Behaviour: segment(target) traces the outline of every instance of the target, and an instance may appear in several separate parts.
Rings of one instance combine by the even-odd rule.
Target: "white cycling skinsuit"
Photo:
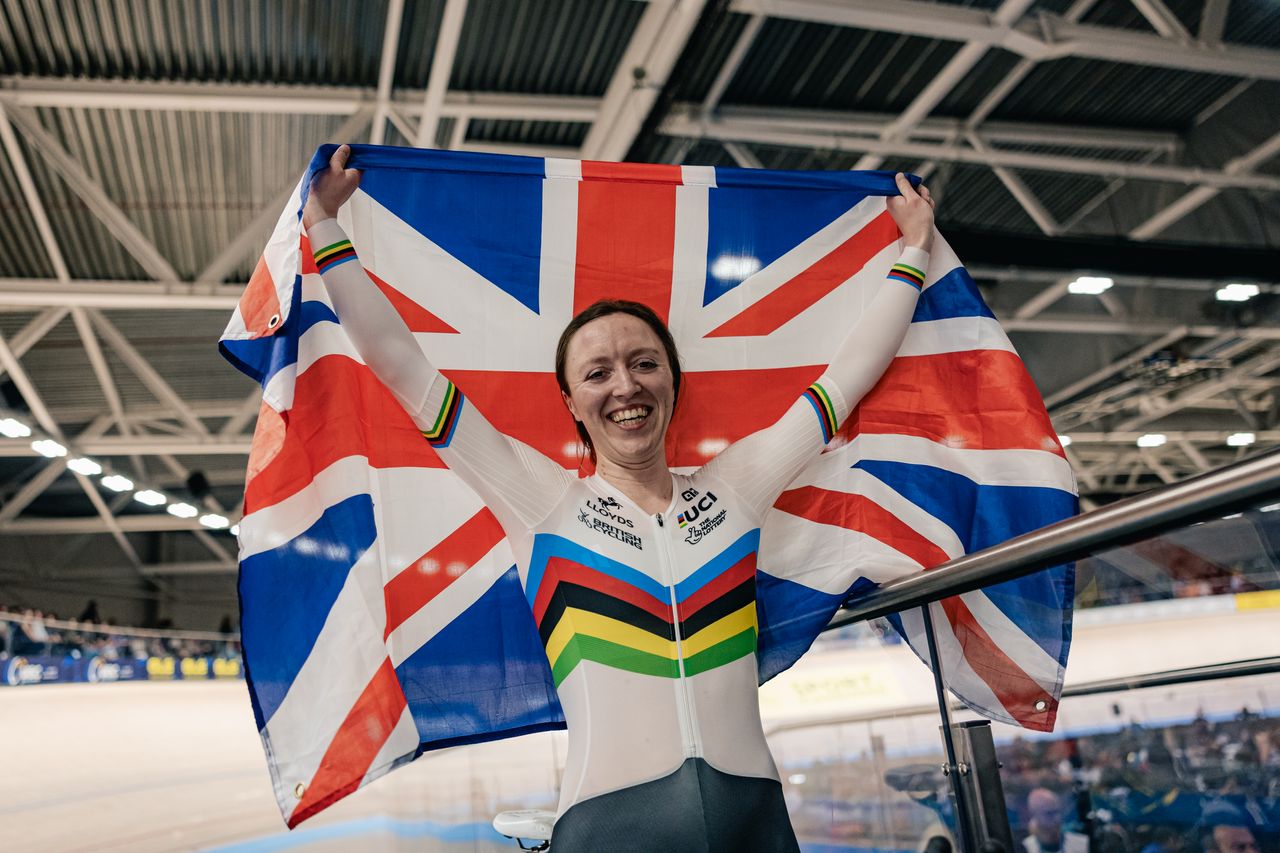
[[[603,850],[717,851],[721,850],[798,851],[784,804],[779,776],[763,735],[757,695],[755,572],[763,516],[786,487],[819,452],[859,399],[874,385],[901,345],[927,269],[928,253],[908,247],[824,373],[775,424],[733,444],[691,475],[673,474],[673,501],[660,515],[648,514],[597,474],[580,479],[549,458],[496,430],[450,381],[431,366],[404,322],[363,271],[341,227],[331,219],[312,225],[308,238],[342,326],[365,362],[400,401],[444,462],[481,497],[499,520],[513,548],[520,577],[543,641],[567,722],[569,747],[552,844],[557,853]]]

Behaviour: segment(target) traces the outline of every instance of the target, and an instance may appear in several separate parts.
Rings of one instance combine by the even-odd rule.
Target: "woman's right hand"
[[[327,168],[317,173],[313,179],[303,213],[303,226],[309,229],[314,223],[335,217],[340,207],[348,200],[360,183],[361,170],[345,168],[351,152],[349,145],[343,144],[335,151],[330,160]]]
[[[903,236],[905,245],[920,248],[927,252],[931,251],[933,240],[935,203],[927,188],[922,183],[918,189],[913,188],[903,173],[899,172],[894,176],[900,195],[887,197],[888,209]]]

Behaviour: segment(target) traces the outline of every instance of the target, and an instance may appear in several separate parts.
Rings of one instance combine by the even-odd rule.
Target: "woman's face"
[[[569,390],[564,399],[575,419],[583,423],[594,447],[598,460],[626,467],[637,467],[652,463],[656,458],[665,461],[664,439],[674,406],[674,378],[666,354],[658,337],[644,321],[628,314],[614,313],[591,321],[578,330],[569,341],[565,359],[565,379]]]

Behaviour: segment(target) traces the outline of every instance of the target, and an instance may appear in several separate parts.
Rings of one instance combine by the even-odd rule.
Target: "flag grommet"
[[[268,321],[267,325],[268,329],[273,329],[279,324],[281,319],[279,314],[273,314]]]
[[[1040,712],[1044,712],[1048,706],[1045,700],[1041,699],[1041,700],[1036,701],[1034,706],[1036,711]]]
[[[306,790],[306,785],[302,782],[295,784],[294,791],[295,798],[302,800]]]

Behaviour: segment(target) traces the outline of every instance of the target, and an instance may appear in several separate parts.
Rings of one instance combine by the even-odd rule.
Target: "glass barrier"
[[[1004,801],[1016,853],[1163,853],[1280,851],[1280,509],[1272,498],[1223,517],[1199,521],[1120,547],[1101,550],[1078,560],[1074,643],[1055,731],[1043,734],[992,722]],[[917,693],[917,707],[779,727],[770,737],[805,850],[920,851],[940,833],[957,842],[954,798],[947,778],[938,706]],[[879,619],[850,624],[825,633],[814,651],[843,659],[853,668],[878,644],[898,642],[893,631]],[[980,718],[959,707],[952,712],[957,723]],[[1187,666],[1197,671],[1151,675]],[[1224,666],[1248,659],[1260,659],[1245,667]]]

